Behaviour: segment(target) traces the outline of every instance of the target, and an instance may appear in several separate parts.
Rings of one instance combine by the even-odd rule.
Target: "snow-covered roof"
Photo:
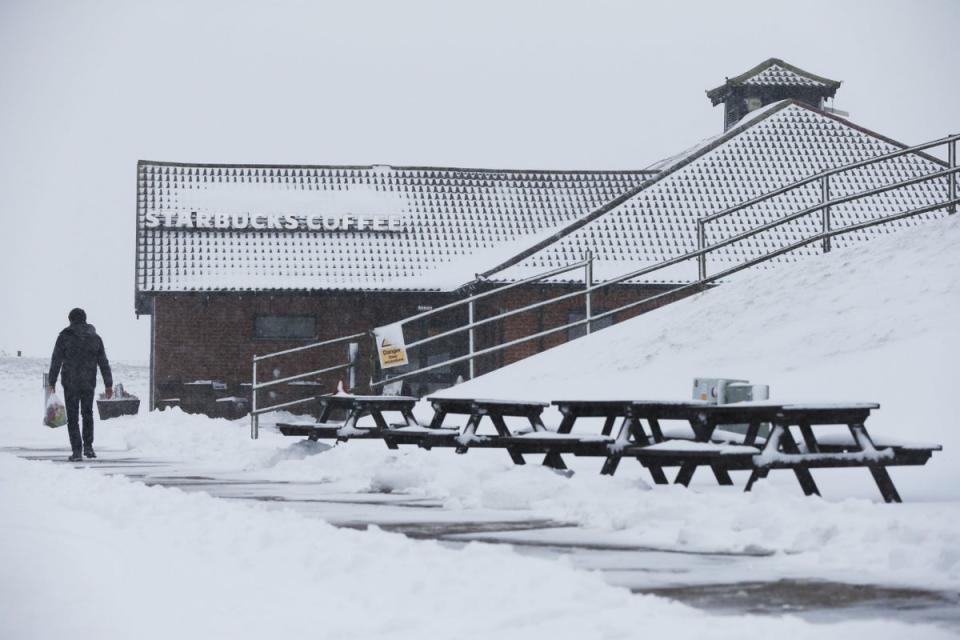
[[[816,75],[787,63],[777,58],[770,58],[742,74],[726,80],[724,84],[706,92],[714,105],[724,101],[731,91],[737,87],[746,86],[763,87],[803,87],[817,90],[825,97],[832,97],[842,82]]]
[[[304,166],[189,164],[143,161],[138,164],[137,250],[136,277],[137,293],[192,291],[366,289],[422,290],[455,288],[473,280],[475,274],[487,270],[650,178],[652,171],[541,171],[375,166]],[[396,229],[358,229],[331,231],[307,228],[307,214],[321,216],[387,216],[399,222]],[[291,215],[295,228],[214,228],[217,215]],[[181,214],[196,221],[195,229],[179,224]],[[202,226],[197,216],[210,217]]]
[[[606,280],[696,250],[696,220],[825,170],[894,151],[904,146],[798,101],[783,101],[750,114],[725,133],[655,166],[663,170],[658,176],[484,275],[494,280],[512,281],[580,260],[587,251],[593,252],[595,279]],[[894,190],[831,208],[833,229],[946,200],[946,178]],[[820,184],[816,182],[765,201],[707,225],[706,241],[710,244],[821,202]],[[943,169],[937,160],[923,154],[909,154],[832,177],[830,197],[835,198]],[[812,214],[739,242],[709,256],[710,272],[756,257],[822,231],[820,215]],[[835,237],[833,246],[846,246],[943,213],[932,213]],[[696,279],[696,261],[691,260],[651,274],[644,281],[678,283]],[[773,260],[780,263],[821,252],[820,245],[810,245]],[[582,274],[572,272],[563,278],[582,279]]]

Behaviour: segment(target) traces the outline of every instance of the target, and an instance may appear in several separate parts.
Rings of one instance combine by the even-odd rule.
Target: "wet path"
[[[323,482],[287,482],[257,478],[254,473],[224,474],[189,469],[170,461],[135,458],[106,452],[95,462],[78,464],[152,485],[175,487],[185,491],[200,491],[219,498],[259,504],[264,507],[292,509],[308,517],[321,518],[337,526],[359,529],[375,526],[419,539],[433,539],[453,547],[475,541],[511,545],[520,553],[548,557],[565,556],[576,568],[600,572],[608,582],[628,588],[635,592],[663,596],[718,614],[796,615],[812,621],[833,621],[885,617],[902,621],[935,623],[960,633],[960,593],[886,587],[775,577],[770,580],[743,581],[744,575],[764,575],[765,554],[732,554],[690,553],[644,547],[592,544],[570,523],[531,519],[522,512],[472,510],[467,512],[446,510],[439,501],[391,493],[328,493],[322,490]],[[2,450],[30,459],[59,461],[66,464],[62,450],[7,448]]]

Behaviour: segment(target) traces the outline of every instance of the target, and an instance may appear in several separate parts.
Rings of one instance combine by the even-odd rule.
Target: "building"
[[[821,110],[826,110],[825,100],[833,98],[841,82],[821,77],[805,71],[776,58],[771,58],[744,73],[732,78],[727,78],[724,84],[707,92],[707,96],[714,106],[724,103],[724,129],[728,129],[739,121],[748,113],[777,101],[791,99],[799,101]]]
[[[151,407],[177,403],[189,410],[240,412],[249,393],[252,356],[369,330],[464,297],[469,292],[517,281],[579,261],[589,252],[594,258],[594,279],[600,282],[696,249],[696,220],[819,171],[900,149],[903,145],[820,108],[840,85],[771,59],[707,94],[728,113],[742,116],[719,135],[641,171],[532,171],[422,167],[225,165],[141,161],[138,165],[136,313],[151,316]],[[944,199],[946,181],[913,185],[835,207],[832,213],[835,228]],[[583,317],[582,296],[490,324],[477,331],[478,346],[499,344]],[[925,154],[910,154],[843,175],[829,186],[833,197],[929,173],[943,163]],[[812,185],[744,210],[708,230],[709,243],[820,201],[820,188]],[[597,312],[697,280],[693,263],[600,291],[592,301]],[[762,254],[819,230],[819,221],[808,217],[732,245],[710,260],[713,269]],[[582,271],[515,288],[478,306],[480,318],[584,287]],[[286,357],[262,375],[281,378],[345,359],[343,344],[327,353],[309,352]],[[571,330],[522,344],[479,361],[481,372],[576,337]],[[407,342],[463,324],[462,310],[405,327]],[[333,391],[343,372],[276,387],[270,395],[277,402],[303,394],[303,385]],[[437,341],[428,352],[411,354],[419,365],[441,362],[464,349],[463,336]],[[407,388],[422,393],[466,375],[466,367],[453,364]],[[372,350],[361,343],[354,386],[362,390],[375,372]],[[835,239],[840,246],[891,231],[887,224]],[[779,258],[794,261],[820,250],[811,245]],[[612,318],[617,321],[646,309],[640,307]]]

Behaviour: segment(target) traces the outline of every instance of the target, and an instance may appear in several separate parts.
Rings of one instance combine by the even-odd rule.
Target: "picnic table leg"
[[[323,403],[320,414],[318,417],[318,422],[323,423],[327,422],[332,411],[332,406],[328,403]]]
[[[464,431],[461,437],[464,441],[469,441],[474,436],[482,416],[478,415],[471,415],[464,429]],[[461,454],[465,454],[468,450],[468,445],[461,444],[456,447],[456,453]]]
[[[634,428],[634,438],[635,442],[642,442],[648,445],[661,442],[663,441],[663,435],[657,418],[646,418],[650,428],[650,436],[647,435],[642,426],[642,422],[638,419]],[[645,465],[653,478],[655,483],[660,484],[668,484],[662,465],[648,461]]]
[[[889,474],[884,465],[875,463],[867,465],[886,503],[901,503],[902,500]]]
[[[713,473],[719,485],[724,486],[733,486],[733,481],[726,467],[719,463],[712,463],[710,466]]]
[[[392,450],[400,449],[398,445],[389,435],[390,428],[380,410],[372,408],[370,412],[382,436],[387,447]]]
[[[547,429],[539,415],[529,415],[528,419],[534,432],[540,432],[547,431]]]
[[[663,485],[665,484],[669,484],[669,481],[665,474],[661,465],[659,465],[644,463],[642,458],[638,456],[637,460],[647,468],[655,484]]]
[[[809,423],[801,423],[799,427],[808,452],[811,453],[819,453],[819,447],[811,427]]]
[[[511,433],[506,425],[502,415],[492,413],[488,415],[491,419],[499,436],[504,437],[511,437]],[[506,449],[515,465],[524,465],[525,463],[523,456],[517,448],[509,445]]]
[[[560,454],[554,451],[551,451],[546,454],[542,464],[550,468],[558,470],[565,470],[568,468]]]
[[[763,453],[777,453],[779,448],[779,444],[785,428],[782,424],[773,424],[763,448]],[[763,467],[754,467],[750,477],[743,491],[747,492],[751,491],[756,482],[767,477],[769,473],[769,468]],[[759,425],[751,424],[748,428],[747,440],[749,439],[755,425],[759,430]]]
[[[755,468],[752,472],[750,477],[745,487],[744,491],[749,492],[757,481],[761,479],[766,478],[769,473],[769,468]]]
[[[619,454],[612,454],[607,457],[605,462],[601,470],[601,475],[608,475],[613,476],[615,473],[619,465],[621,457]]]
[[[867,464],[882,496],[886,503],[900,503],[902,500],[889,474],[884,465],[875,462]],[[868,452],[876,452],[876,449],[863,424],[861,423],[848,425],[854,439],[861,451]]]
[[[687,462],[683,462],[674,481],[675,484],[679,484],[687,487],[692,479],[697,467],[697,463]]]
[[[656,443],[664,442],[665,439],[658,419],[656,418],[648,418],[648,420],[653,438]]]
[[[356,408],[352,408],[349,413],[344,423],[339,430],[348,431],[352,430],[362,415],[362,411]],[[337,441],[342,442],[346,442],[350,437],[342,437],[338,435]]]
[[[572,413],[566,413],[563,417],[561,422],[558,428],[557,432],[565,434],[570,433],[574,424],[576,420],[577,416]]]
[[[602,430],[602,435],[607,436],[611,435],[616,418],[617,417],[612,415],[606,417]]]
[[[759,434],[760,424],[759,422],[753,422],[748,425],[747,432],[744,441],[744,445],[749,446],[753,446],[755,443]]]
[[[418,422],[410,409],[405,409],[400,412],[407,426],[419,426],[419,422]]]
[[[821,495],[809,469],[805,466],[801,464],[793,467],[793,471],[797,478],[805,495]],[[784,453],[800,455],[801,453],[798,446],[790,431],[788,426],[784,428],[781,438]]]
[[[627,415],[623,420],[615,442],[616,450],[613,450],[607,458],[601,470],[601,475],[614,475],[619,465],[621,457],[620,450],[629,444],[630,436],[635,434],[635,418],[631,415]]]
[[[694,441],[701,442],[709,442],[715,426],[708,423],[703,423],[698,420],[691,419],[689,422],[694,433]],[[675,484],[680,484],[684,486],[688,486],[698,466],[696,462],[683,462],[674,481]],[[721,479],[722,475],[717,475],[718,482],[725,484]],[[718,473],[714,470],[715,475]],[[729,480],[728,474],[726,479]]]

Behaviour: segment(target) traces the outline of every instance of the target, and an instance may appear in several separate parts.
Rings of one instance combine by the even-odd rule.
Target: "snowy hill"
[[[436,395],[550,400],[560,398],[690,398],[693,377],[741,378],[770,385],[773,400],[878,401],[881,405],[868,424],[872,431],[943,443],[946,449],[924,468],[896,470],[896,475],[927,486],[934,493],[947,489],[960,494],[960,438],[953,411],[955,364],[960,358],[960,250],[960,216],[892,234],[864,245],[773,270],[748,274],[718,288],[614,326],[455,387]]]

